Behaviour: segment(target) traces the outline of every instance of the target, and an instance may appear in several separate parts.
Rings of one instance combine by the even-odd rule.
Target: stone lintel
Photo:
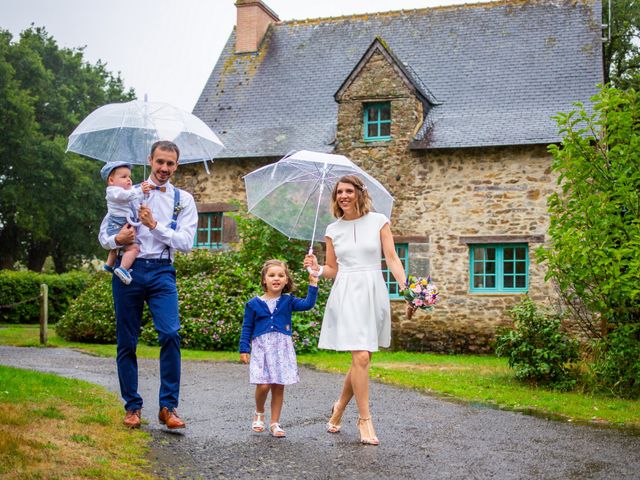
[[[429,243],[429,235],[393,235],[394,242],[399,243]]]
[[[484,292],[466,292],[465,295],[472,297],[524,297],[528,295],[528,292],[502,292],[498,293]]]
[[[516,235],[493,235],[489,236],[459,236],[459,244],[477,244],[500,243],[544,243],[544,235],[524,235],[520,236]]]
[[[234,211],[238,211],[238,206],[229,203],[219,202],[213,203],[196,203],[198,213],[202,213],[227,212]]]
[[[355,103],[372,102],[370,103],[379,102],[383,102],[396,100],[400,99],[413,98],[408,95],[399,94],[391,95],[379,95],[375,96],[363,94],[358,95],[350,96],[348,100],[342,103]]]

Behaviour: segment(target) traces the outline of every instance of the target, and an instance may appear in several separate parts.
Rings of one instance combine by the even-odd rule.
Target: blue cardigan
[[[307,296],[304,300],[288,294],[282,295],[278,300],[273,313],[270,312],[266,302],[256,296],[246,303],[239,348],[240,353],[250,353],[251,348],[250,343],[252,339],[269,332],[278,332],[287,335],[292,335],[292,328],[291,323],[293,311],[306,311],[311,309],[315,305],[318,292],[318,286],[309,286]]]

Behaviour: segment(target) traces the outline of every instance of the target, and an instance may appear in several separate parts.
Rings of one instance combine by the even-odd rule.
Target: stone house
[[[420,312],[407,321],[402,301],[392,302],[395,347],[415,350],[488,352],[496,327],[508,321],[507,310],[527,294],[539,302],[554,298],[554,287],[544,280],[545,269],[535,261],[535,250],[544,244],[549,221],[545,199],[557,188],[546,146],[560,141],[553,115],[571,110],[574,102],[588,103],[602,81],[601,0],[516,0],[284,22],[261,0],[236,0],[237,23],[193,111],[218,133],[226,146],[208,176],[199,165],[182,166],[176,183],[194,194],[201,213],[198,245],[214,248],[233,240],[233,223],[224,213],[233,209],[231,199],[246,204],[242,176],[293,151],[303,149],[344,154],[383,183],[396,199],[391,220],[397,251],[411,274],[430,275],[441,290],[441,302],[433,312]],[[391,298],[397,298],[397,288],[387,274]]]

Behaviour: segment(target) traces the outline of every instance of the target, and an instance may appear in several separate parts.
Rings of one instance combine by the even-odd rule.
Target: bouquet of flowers
[[[432,283],[429,275],[427,278],[417,277],[409,275],[407,279],[406,288],[401,293],[408,303],[407,314],[409,320],[417,309],[428,310],[432,310],[438,298],[438,290],[435,284]]]

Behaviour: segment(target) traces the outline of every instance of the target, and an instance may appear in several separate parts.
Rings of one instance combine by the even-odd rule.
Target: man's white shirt
[[[198,220],[198,216],[195,202],[191,194],[183,190],[180,191],[180,212],[178,213],[176,230],[172,229],[170,225],[173,217],[175,188],[168,182],[164,185],[167,191],[151,190],[147,203],[158,226],[151,230],[143,224],[137,228],[136,240],[140,245],[140,252],[137,258],[167,258],[166,247],[170,247],[170,255],[173,260],[173,251],[189,252],[192,248]],[[103,248],[111,250],[122,246],[115,243],[115,235],[107,235],[108,219],[106,215],[100,226],[99,241]],[[149,184],[154,185],[149,179]]]

